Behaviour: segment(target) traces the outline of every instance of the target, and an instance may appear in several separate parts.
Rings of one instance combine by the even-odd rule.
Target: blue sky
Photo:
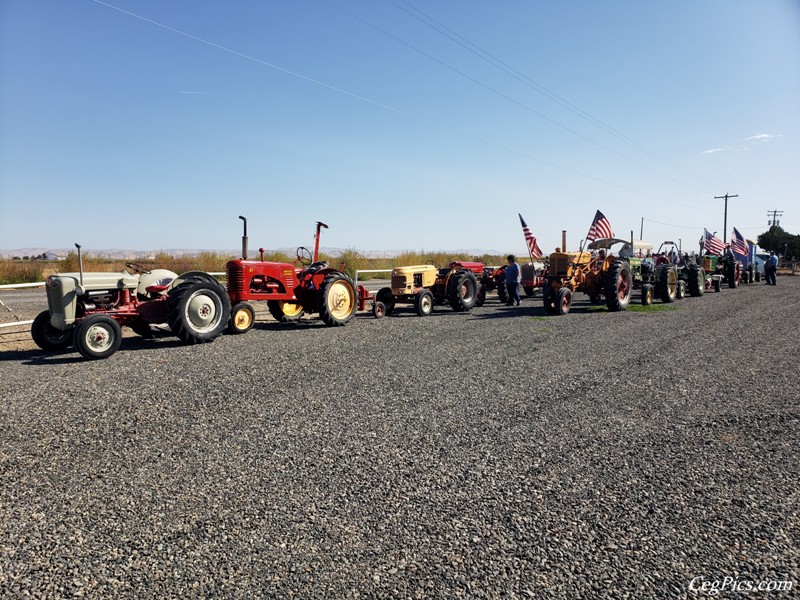
[[[248,216],[251,247],[279,248],[310,244],[315,220],[329,223],[322,245],[363,250],[429,250],[471,248],[526,253],[517,215],[521,213],[547,253],[558,244],[565,228],[572,248],[586,235],[596,209],[604,211],[618,236],[638,235],[643,218],[645,240],[681,239],[693,249],[705,226],[722,236],[724,203],[713,196],[739,194],[728,205],[728,238],[732,226],[753,237],[767,228],[767,210],[783,210],[782,227],[800,234],[800,4],[796,0],[544,1],[295,0],[215,2],[199,0],[1,0],[0,5],[0,248],[68,247],[77,241],[90,248],[238,248],[242,215]]]

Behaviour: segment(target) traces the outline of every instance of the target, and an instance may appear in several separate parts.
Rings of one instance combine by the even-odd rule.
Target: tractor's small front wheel
[[[434,301],[432,293],[428,290],[422,290],[415,296],[415,307],[418,315],[424,317],[430,315],[433,309]]]
[[[641,302],[643,306],[648,306],[652,305],[654,297],[654,286],[651,284],[643,284],[641,294]]]
[[[232,307],[230,320],[228,324],[228,331],[233,334],[242,334],[247,332],[254,326],[255,316],[254,308],[248,302],[240,302]]]
[[[65,350],[71,345],[73,336],[72,327],[63,331],[51,326],[49,310],[45,310],[38,315],[34,320],[31,327],[31,334],[34,341],[42,350],[53,351]]]
[[[715,278],[712,283],[712,286],[715,292],[720,292],[721,290],[721,279],[719,278]]]
[[[387,314],[386,307],[383,302],[377,300],[373,303],[373,307],[372,311],[375,318],[383,318]]]
[[[686,295],[686,282],[682,280],[679,280],[677,285],[676,294],[676,299],[683,299]]]
[[[120,348],[122,336],[120,325],[113,318],[100,314],[95,314],[86,318],[75,328],[74,337],[74,344],[79,353],[87,359],[102,359],[107,358],[113,354]]]
[[[558,293],[556,305],[557,311],[559,315],[564,315],[568,314],[571,308],[572,298],[572,293],[570,289],[566,287],[562,287]]]
[[[375,299],[380,302],[384,304],[385,310],[385,315],[387,316],[391,315],[395,307],[395,298],[392,292],[391,288],[386,287],[380,289],[376,294]]]

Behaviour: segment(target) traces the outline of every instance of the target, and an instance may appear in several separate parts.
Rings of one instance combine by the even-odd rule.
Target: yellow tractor
[[[593,241],[587,248],[597,252],[555,252],[550,255],[546,281],[543,290],[543,300],[545,311],[549,314],[566,315],[571,309],[573,292],[581,292],[588,295],[594,304],[603,297],[610,312],[625,310],[629,304],[633,287],[631,267],[627,259],[610,254],[610,247],[618,243],[629,245],[625,240],[614,238],[606,238]],[[623,246],[623,255],[627,246]]]
[[[477,277],[482,274],[484,266],[481,262],[451,262],[448,267],[438,268],[432,264],[397,267],[392,271],[390,288],[382,288],[375,296],[375,316],[390,315],[397,303],[413,303],[418,315],[427,316],[432,312],[434,305],[448,303],[455,312],[467,312],[475,306],[481,306],[486,294]]]

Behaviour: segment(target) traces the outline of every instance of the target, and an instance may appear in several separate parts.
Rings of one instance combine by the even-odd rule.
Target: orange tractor
[[[571,310],[573,293],[580,292],[588,295],[594,304],[603,297],[610,312],[625,310],[629,304],[633,287],[632,271],[628,261],[609,253],[610,248],[617,243],[628,244],[624,239],[608,238],[595,240],[588,246],[588,250],[598,250],[595,255],[589,252],[555,252],[550,255],[546,281],[543,290],[543,302],[546,313],[553,315],[565,315]]]

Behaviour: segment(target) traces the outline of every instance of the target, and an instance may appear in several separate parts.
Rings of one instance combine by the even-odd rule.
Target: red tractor
[[[526,263],[521,266],[521,279],[520,284],[527,297],[531,297],[536,293],[536,289],[544,287],[547,281],[547,272],[542,263]],[[495,269],[488,269],[484,271],[483,281],[487,291],[497,290],[498,299],[503,303],[507,303],[509,296],[505,276],[506,264]]]
[[[248,331],[254,325],[255,313],[250,301],[266,301],[271,315],[280,322],[296,321],[306,313],[317,313],[327,326],[343,326],[352,319],[356,310],[356,294],[353,282],[347,275],[339,270],[329,267],[327,262],[319,261],[320,230],[329,226],[321,222],[317,222],[313,255],[306,247],[297,248],[297,257],[304,268],[298,268],[288,263],[263,261],[263,249],[260,249],[261,260],[247,260],[247,220],[240,216],[244,223],[244,234],[242,240],[242,259],[231,260],[226,264],[227,280],[227,291],[232,307],[228,330],[232,333],[240,334]]]

